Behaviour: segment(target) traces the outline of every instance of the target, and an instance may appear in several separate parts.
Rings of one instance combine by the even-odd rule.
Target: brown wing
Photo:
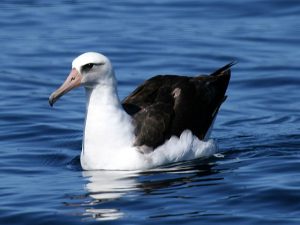
[[[133,118],[135,126],[136,146],[147,146],[154,149],[158,146],[164,143],[164,141],[174,135],[180,136],[183,131],[187,129],[191,130],[193,134],[203,140],[222,103],[226,98],[225,94],[230,77],[230,68],[234,63],[230,63],[208,76],[189,77],[173,75],[162,75],[156,76],[146,81],[141,85],[127,97],[122,102],[124,108]]]

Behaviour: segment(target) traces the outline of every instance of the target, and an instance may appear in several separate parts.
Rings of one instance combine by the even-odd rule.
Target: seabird
[[[64,82],[48,99],[51,106],[63,95],[72,89],[81,85],[85,87],[87,100],[85,122],[81,158],[81,165],[84,170],[108,169],[113,170],[136,170],[150,168],[166,163],[195,158],[206,154],[202,152],[210,148],[212,143],[207,140],[212,126],[221,105],[226,99],[225,93],[230,79],[230,69],[234,62],[230,63],[208,75],[191,76],[167,75],[157,75],[147,80],[137,88],[121,102],[118,96],[117,89],[117,83],[112,65],[109,59],[100,53],[88,52],[79,56],[73,60],[71,72]]]

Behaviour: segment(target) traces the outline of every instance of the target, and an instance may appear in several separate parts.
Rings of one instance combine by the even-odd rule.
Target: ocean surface
[[[1,0],[0,5],[0,128],[0,224],[42,224],[198,224],[285,224],[300,224],[300,18],[300,2],[293,0],[234,0],[230,1],[212,0],[196,1],[165,0],[141,1],[136,0],[90,1],[63,0],[53,1],[21,0]],[[114,65],[119,83],[119,94],[122,99],[140,83],[153,75],[166,73],[192,75],[209,73],[233,60],[239,62],[232,68],[232,78],[227,92],[228,98],[221,108],[211,137],[218,143],[220,153],[208,158],[179,163],[141,172],[111,171],[82,171],[79,159],[85,108],[85,99],[83,87],[66,94],[52,109],[48,104],[48,97],[63,81],[69,72],[73,58],[86,51],[98,51],[108,56]]]

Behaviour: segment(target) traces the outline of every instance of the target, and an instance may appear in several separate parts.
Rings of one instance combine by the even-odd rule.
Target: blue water
[[[123,1],[66,1],[2,0],[0,4],[0,40],[1,44],[0,65],[0,147],[0,224],[212,224],[300,224],[300,178],[299,174],[300,156],[300,63],[300,5],[298,1],[288,0],[255,0],[231,1],[211,0],[195,1],[164,0],[148,2],[135,0]],[[73,58],[86,51],[98,51],[107,55],[113,63],[119,80],[119,94],[123,98],[139,83],[155,74],[172,73],[190,75],[209,72],[233,60],[237,60],[238,64],[234,66],[227,99],[219,113],[212,136],[217,142],[223,155],[181,163],[143,172],[82,171],[79,160],[85,105],[84,89],[75,90],[65,96],[52,109],[48,105],[48,95],[59,86],[69,72]]]

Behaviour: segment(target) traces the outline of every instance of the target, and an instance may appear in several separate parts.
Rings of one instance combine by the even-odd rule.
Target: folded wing
[[[135,127],[135,131],[136,139],[134,145],[147,147],[147,149],[154,149],[165,142],[164,141],[174,135],[179,136],[184,130],[188,129],[200,139],[204,139],[206,134],[218,112],[219,108],[226,98],[225,94],[230,78],[230,68],[235,63],[230,63],[219,69],[209,75],[204,75],[193,77],[170,75],[159,75],[151,78],[138,87],[127,97],[121,102],[127,113],[132,116]]]

